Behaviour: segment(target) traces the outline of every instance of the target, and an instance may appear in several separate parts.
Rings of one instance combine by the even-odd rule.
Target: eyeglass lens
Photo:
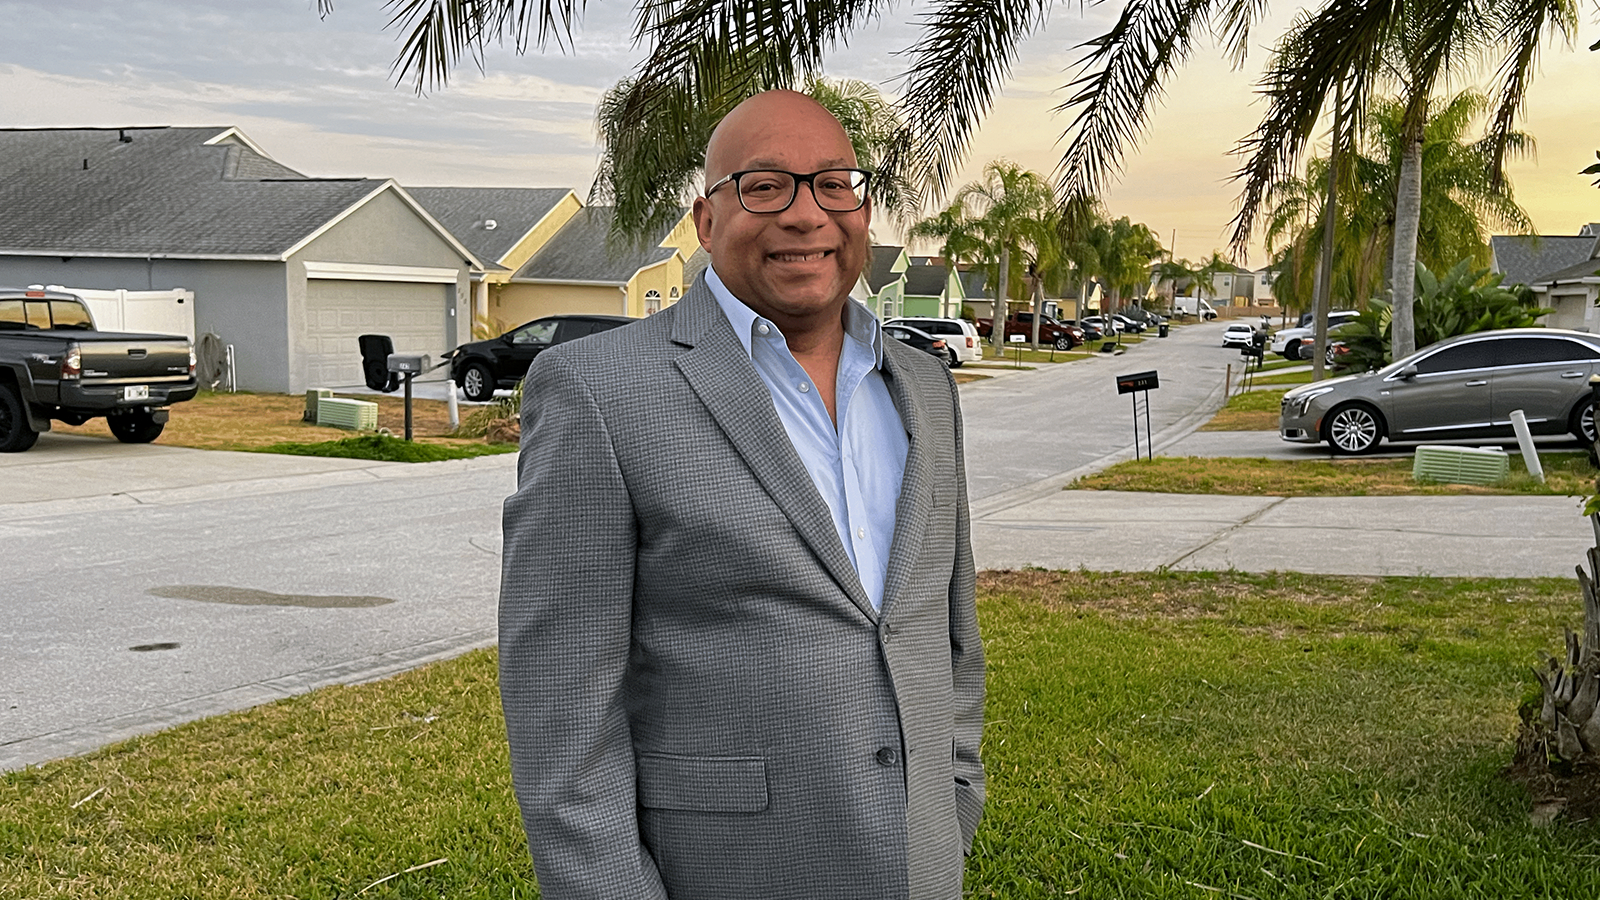
[[[851,212],[861,207],[865,198],[867,178],[863,171],[851,169],[823,170],[798,180],[794,174],[782,171],[753,171],[740,174],[737,183],[740,202],[749,212],[775,212],[787,208],[795,198],[800,180],[809,180],[819,208],[833,212]]]

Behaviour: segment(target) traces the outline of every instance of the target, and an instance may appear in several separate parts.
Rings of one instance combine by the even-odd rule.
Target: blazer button
[[[882,765],[887,767],[896,765],[898,761],[899,757],[898,751],[889,747],[883,747],[878,750],[875,755],[878,762]]]

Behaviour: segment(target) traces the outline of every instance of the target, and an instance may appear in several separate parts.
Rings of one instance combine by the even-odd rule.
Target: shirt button
[[[797,389],[802,393],[808,393],[810,389],[809,383],[805,382],[801,382],[797,385]]]
[[[893,766],[898,762],[899,756],[898,752],[894,748],[884,747],[878,750],[875,755],[876,759],[879,764],[887,767]]]
[[[860,527],[862,528],[858,528],[857,535],[858,539],[865,539],[866,535],[864,527]]]
[[[764,336],[770,333],[770,327],[764,323],[757,324],[757,331],[759,334]]]

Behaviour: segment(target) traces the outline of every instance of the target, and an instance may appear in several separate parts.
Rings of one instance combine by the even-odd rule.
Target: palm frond
[[[390,18],[386,27],[405,35],[391,70],[398,84],[409,81],[418,93],[444,85],[465,54],[481,66],[484,49],[489,41],[510,42],[517,52],[524,52],[531,46],[543,49],[552,40],[560,46],[570,46],[572,27],[586,5],[586,0],[386,0],[384,7]],[[334,0],[317,0],[318,14],[325,17],[333,12]]]
[[[1066,209],[1078,198],[1099,197],[1109,178],[1120,168],[1126,148],[1133,145],[1145,127],[1151,107],[1162,97],[1165,79],[1188,57],[1197,33],[1205,24],[1216,0],[1130,0],[1112,29],[1084,43],[1085,56],[1077,65],[1078,74],[1066,87],[1072,94],[1055,112],[1077,112],[1064,137],[1069,143],[1056,171],[1058,199]]]
[[[1504,179],[1503,164],[1515,118],[1523,106],[1529,81],[1536,67],[1541,38],[1546,32],[1557,33],[1570,40],[1577,31],[1577,13],[1573,0],[1502,0],[1504,26],[1499,38],[1510,50],[1497,72],[1498,86],[1496,108],[1488,129],[1491,142],[1492,177],[1497,184]]]
[[[908,52],[911,62],[906,75],[907,89],[901,101],[908,124],[908,133],[915,136],[907,160],[926,173],[928,193],[942,194],[962,161],[968,137],[990,107],[995,89],[1002,83],[1016,57],[1017,43],[1043,24],[1050,0],[938,0],[932,10],[919,19],[923,34]]]
[[[1344,80],[1344,110],[1334,118],[1343,123],[1344,132],[1332,136],[1342,146],[1351,146],[1367,101],[1375,62],[1394,27],[1395,0],[1334,0],[1315,13],[1301,13],[1279,44],[1262,78],[1260,92],[1269,98],[1269,108],[1260,125],[1234,151],[1247,159],[1234,176],[1243,181],[1239,210],[1233,221],[1232,246],[1241,250],[1247,246],[1260,206],[1272,184],[1295,171],[1302,151],[1312,139],[1330,94]]]

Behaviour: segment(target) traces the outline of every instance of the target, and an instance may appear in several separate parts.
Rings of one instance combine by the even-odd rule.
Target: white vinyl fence
[[[196,337],[194,318],[194,292],[182,289],[158,291],[97,290],[51,285],[47,289],[77,294],[88,304],[98,331],[182,335],[193,341]]]

